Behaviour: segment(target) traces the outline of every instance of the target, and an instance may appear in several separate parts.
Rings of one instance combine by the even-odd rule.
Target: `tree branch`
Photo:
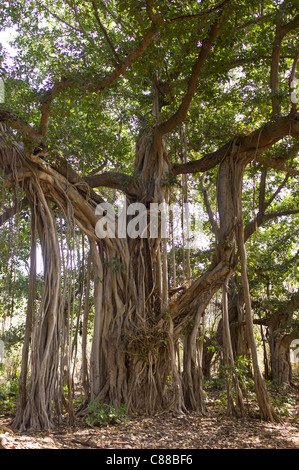
[[[44,96],[41,102],[41,109],[42,115],[40,129],[42,135],[46,135],[48,124],[52,101],[64,91],[68,89],[77,87],[88,92],[96,93],[106,88],[116,81],[129,66],[135,61],[142,56],[142,55],[159,29],[159,23],[153,23],[146,33],[141,41],[136,48],[127,55],[125,59],[119,62],[112,72],[107,75],[102,79],[95,79],[91,81],[90,79],[84,79],[78,80],[78,77],[67,78],[63,77],[60,81],[54,85],[52,89],[47,92],[46,96]]]
[[[171,18],[169,21],[173,23],[181,21],[188,19],[195,19],[207,16],[213,12],[225,7],[223,6],[231,0],[224,0],[223,2],[209,9],[196,14],[183,15],[181,16]]]
[[[106,187],[113,189],[118,189],[125,192],[126,194],[137,195],[137,186],[135,185],[136,181],[133,177],[122,173],[116,172],[105,172],[100,174],[94,175],[89,175],[84,178],[84,180],[91,188]]]
[[[110,39],[108,34],[101,21],[99,16],[97,7],[94,1],[95,0],[91,0],[91,3],[93,7],[95,17],[101,29],[112,52],[117,64],[119,64],[120,60],[120,59]]]
[[[272,11],[274,12],[264,15],[262,15],[258,17],[248,21],[245,23],[241,23],[237,26],[236,27],[237,31],[239,29],[241,29],[243,30],[249,26],[257,24],[261,22],[267,21],[272,19],[273,16],[276,15],[276,11]]]
[[[98,0],[101,4],[103,9],[110,15],[117,24],[121,24],[125,33],[129,35],[131,35],[131,33],[123,19],[118,16],[114,14],[114,12],[109,9],[106,4],[105,1],[99,0]]]
[[[291,316],[294,312],[295,311],[299,309],[299,288],[295,294],[293,294],[293,295],[289,302],[288,302],[286,310],[287,310],[288,314],[288,316]]]
[[[104,202],[97,194],[92,191],[92,188],[102,187],[102,186],[123,191],[128,194],[135,195],[137,194],[136,180],[131,176],[118,172],[105,172],[101,174],[95,174],[91,173],[82,179],[65,159],[57,154],[51,156],[55,159],[55,164],[51,166],[73,184],[84,184],[89,186],[92,198],[98,202]],[[20,131],[24,139],[29,141],[31,145],[40,146],[42,143],[42,135],[38,133],[27,123],[10,111],[4,110],[0,112],[0,121],[9,126]]]
[[[263,223],[271,220],[276,218],[290,215],[294,215],[299,214],[299,209],[288,209],[290,210],[281,211],[277,211],[270,213],[267,214],[263,213],[258,213],[258,214],[255,218],[255,219],[248,223],[244,229],[244,240],[247,241],[250,236],[256,231],[256,227],[258,227]]]
[[[260,154],[287,135],[299,138],[299,115],[297,115],[292,119],[288,116],[279,117],[262,125],[262,126],[241,139],[240,144],[240,152],[252,152],[252,155],[256,156]]]
[[[299,138],[299,116],[297,115],[292,119],[288,116],[282,117],[264,124],[259,128],[246,136],[237,137],[234,141],[238,148],[239,155],[248,153],[248,162],[253,158],[262,163],[268,166],[295,174],[298,174],[296,170],[286,167],[283,162],[276,159],[259,158],[258,155],[273,145],[284,137],[288,135]],[[208,153],[198,160],[191,161],[181,164],[173,164],[171,172],[175,175],[189,173],[205,172],[213,168],[222,161],[231,149],[232,141],[230,141],[214,152]]]
[[[289,178],[289,174],[288,172],[284,179],[282,183],[279,185],[277,189],[270,198],[267,202],[264,202],[264,207],[263,205],[264,210],[270,206],[270,205],[277,196],[281,191],[287,182]]]
[[[245,226],[244,231],[244,237],[245,241],[253,234],[262,223],[273,219],[281,216],[285,216],[299,213],[299,209],[293,209],[282,211],[281,212],[277,211],[271,213],[265,214],[266,209],[267,209],[282,190],[285,186],[289,178],[289,174],[287,174],[283,181],[277,188],[270,198],[266,202],[266,180],[267,170],[262,170],[261,174],[261,178],[259,200],[259,209],[258,213],[254,219]]]
[[[77,32],[83,32],[80,29],[72,25],[61,17],[55,13],[50,10],[46,5],[42,5],[42,9],[43,7],[48,13],[59,21],[63,23],[67,26],[72,30],[76,31]]]
[[[289,174],[298,175],[299,175],[299,170],[294,169],[289,167],[284,164],[284,159],[280,160],[281,159],[273,159],[265,157],[257,157],[256,160],[257,161],[262,164],[266,166],[271,168],[280,170]]]
[[[71,3],[67,0],[67,2],[70,7],[74,12],[76,19],[79,25],[79,31],[84,35],[87,40],[93,44],[94,44],[93,38],[87,33],[82,24],[78,13],[77,6],[75,3]]]
[[[20,211],[23,208],[29,204],[28,198],[26,197],[20,201],[0,215],[0,226],[1,226]]]
[[[65,177],[67,181],[75,185],[79,189],[93,201],[98,204],[104,202],[105,202],[99,195],[92,190],[92,188],[85,179],[80,177],[77,173],[70,165],[68,161],[59,155],[55,155],[56,164],[51,167],[57,172]]]
[[[210,203],[207,189],[204,186],[203,182],[203,178],[201,176],[200,181],[201,190],[203,194],[204,202],[208,215],[210,224],[213,232],[216,238],[216,240],[218,240],[219,234],[219,228],[215,219]]]
[[[273,44],[271,60],[270,79],[270,86],[272,94],[272,110],[274,115],[280,115],[280,106],[278,97],[279,89],[279,66],[281,46],[282,42],[284,38],[289,32],[298,27],[299,23],[299,15],[297,15],[290,21],[283,26],[281,22],[282,12],[280,12],[278,21],[276,27],[275,36]]]
[[[22,135],[25,140],[28,140],[38,145],[42,144],[42,138],[43,136],[39,133],[31,126],[26,122],[21,119],[17,114],[9,110],[2,109],[0,112],[0,122],[1,122],[19,131]]]
[[[223,15],[221,19],[217,18],[217,19],[212,26],[207,37],[203,41],[201,49],[197,59],[193,67],[185,96],[184,96],[178,109],[168,120],[158,125],[155,130],[156,137],[161,137],[170,132],[185,119],[193,97],[195,93],[199,75],[217,36],[220,30],[227,18],[227,15]]]
[[[172,173],[175,175],[190,173],[204,172],[209,170],[213,168],[223,160],[228,153],[231,145],[231,143],[227,143],[219,149],[214,152],[208,153],[204,155],[201,159],[179,164],[175,162],[172,167]]]
[[[153,12],[152,8],[153,6],[153,0],[146,0],[146,9],[148,16],[153,23],[155,23],[160,20],[159,19]]]

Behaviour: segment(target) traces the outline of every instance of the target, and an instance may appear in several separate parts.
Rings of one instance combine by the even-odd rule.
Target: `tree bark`
[[[271,379],[279,385],[290,384],[292,380],[292,368],[290,360],[290,346],[293,340],[299,336],[295,332],[287,334],[281,331],[281,328],[278,327],[273,330],[270,323],[268,334],[268,338],[270,351]]]
[[[17,173],[5,162],[11,175],[11,181],[26,181],[29,201],[37,203],[37,219],[45,266],[45,288],[33,335],[32,346],[32,358],[33,364],[27,404],[24,411],[23,428],[40,427],[45,429],[53,425],[52,401],[56,406],[56,414],[60,418],[58,376],[59,331],[61,327],[63,302],[61,298],[59,245],[50,200],[64,211],[67,219],[69,213],[90,239],[94,277],[94,293],[95,315],[93,340],[90,363],[90,397],[117,406],[124,403],[130,413],[149,413],[170,409],[180,412],[189,409],[205,413],[202,389],[202,365],[198,336],[198,329],[206,308],[213,296],[223,284],[228,274],[232,273],[237,264],[237,225],[241,196],[242,177],[246,161],[239,159],[240,146],[234,140],[227,149],[227,153],[219,165],[217,184],[217,195],[220,223],[215,256],[206,272],[201,276],[166,310],[167,299],[162,294],[167,286],[166,265],[162,266],[161,233],[158,238],[96,238],[95,229],[98,219],[94,212],[94,208],[88,201],[86,189],[76,183],[72,184],[60,173],[51,168],[33,169],[28,161],[21,163]],[[136,201],[142,202],[148,211],[151,203],[169,203],[169,190],[163,183],[171,170],[162,140],[157,133],[150,135],[143,133],[137,143],[135,165],[137,182],[134,186],[134,194],[127,194],[128,208]],[[176,359],[179,339],[184,334],[184,368],[182,376],[178,373]]]
[[[244,231],[242,214],[240,206],[239,211],[238,244],[241,266],[241,276],[244,295],[246,318],[247,333],[250,347],[253,366],[255,389],[260,411],[261,417],[264,421],[281,422],[280,418],[274,410],[267,392],[266,385],[261,373],[259,366],[256,343],[254,334],[250,294],[247,273],[247,267],[246,254],[244,240]]]
[[[97,398],[102,402],[110,403],[117,407],[122,404],[126,405],[128,412],[134,413],[141,412],[151,414],[159,410],[171,409],[180,412],[183,408],[183,402],[179,376],[176,364],[176,355],[177,345],[174,337],[173,324],[167,312],[168,299],[164,296],[167,289],[167,267],[159,233],[158,238],[144,237],[115,239],[111,240],[109,246],[102,244],[92,244],[92,255],[95,274],[95,319],[91,359],[91,399]],[[162,182],[168,173],[168,167],[162,142],[155,142],[152,137],[142,134],[138,143],[136,153],[136,169],[139,175],[139,191],[138,198],[149,210],[151,203],[169,203],[168,189],[162,187]],[[127,197],[127,208],[133,202]]]
[[[234,371],[234,366],[235,364],[231,339],[229,320],[228,297],[228,285],[230,273],[223,284],[222,291],[222,307],[223,329],[223,346],[224,366],[226,374],[227,390],[227,415],[231,416],[244,417],[244,405],[242,393],[237,376]],[[235,403],[233,397],[233,387],[234,385],[235,399]]]
[[[28,374],[30,346],[31,341],[32,329],[35,313],[35,305],[36,273],[36,219],[34,211],[32,211],[31,222],[31,236],[30,259],[30,269],[28,293],[28,298],[26,319],[25,334],[22,352],[21,370],[19,379],[18,402],[16,410],[16,415],[14,419],[14,423],[22,423],[23,417],[23,412],[26,406],[27,398],[27,378]]]
[[[298,332],[295,327],[291,328],[291,324],[294,312],[298,309],[299,303],[299,290],[292,295],[291,299],[278,311],[272,314],[267,322],[268,326],[268,339],[270,351],[271,379],[275,381],[279,384],[289,384],[292,379],[292,369],[290,361],[290,346],[293,340],[298,338]],[[287,331],[286,325],[290,326],[290,331]]]

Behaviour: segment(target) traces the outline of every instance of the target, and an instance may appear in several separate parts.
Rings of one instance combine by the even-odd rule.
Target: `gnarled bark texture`
[[[286,331],[285,326],[291,323],[294,312],[299,306],[299,292],[298,290],[284,307],[281,312],[277,312],[270,317],[268,324],[268,333],[267,331],[270,351],[271,375],[271,379],[275,381],[279,384],[289,384],[292,380],[292,370],[290,360],[290,346],[293,340],[298,338],[298,332],[295,328],[288,332]]]
[[[61,289],[59,244],[53,209],[55,205],[70,224],[75,223],[89,238],[93,269],[95,317],[90,365],[90,400],[97,398],[116,407],[124,403],[130,413],[152,413],[163,410],[182,411],[189,409],[205,413],[202,382],[202,362],[198,331],[205,310],[213,296],[235,269],[237,261],[237,244],[240,252],[239,230],[241,218],[242,176],[249,157],[245,152],[241,159],[238,146],[233,142],[227,149],[218,169],[217,196],[220,222],[215,255],[208,269],[169,307],[168,300],[167,262],[160,229],[157,238],[146,237],[100,238],[95,229],[99,218],[95,212],[99,197],[92,195],[87,183],[73,176],[68,180],[63,171],[42,165],[28,157],[15,145],[11,149],[4,145],[1,154],[1,165],[7,174],[6,186],[15,185],[21,182],[35,217],[43,252],[45,283],[42,300],[34,320],[31,345],[31,375],[27,382],[27,397],[20,402],[14,426],[22,429],[33,428],[47,429],[53,425],[55,415],[60,420],[61,376],[59,353],[64,321],[64,297]],[[162,139],[154,133],[149,135],[142,132],[136,150],[134,193],[127,194],[128,209],[135,202],[142,202],[150,215],[150,203],[169,203],[169,189],[164,183],[171,171]],[[259,401],[264,419],[275,419],[263,388]],[[176,359],[179,339],[184,336],[183,372],[179,372]],[[247,327],[251,328],[251,311],[247,309]],[[262,383],[259,377],[256,384]],[[251,349],[256,347],[252,341]]]

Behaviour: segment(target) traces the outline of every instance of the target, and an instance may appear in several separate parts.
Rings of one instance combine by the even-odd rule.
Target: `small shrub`
[[[284,396],[277,396],[279,397],[271,398],[273,405],[274,409],[279,415],[283,417],[287,417],[291,415],[291,409],[293,404],[291,400],[288,397]]]
[[[205,380],[205,387],[213,389],[220,391],[224,389],[226,384],[225,379],[222,377],[218,375],[215,376],[209,379]]]
[[[286,386],[277,384],[273,381],[269,386],[270,398],[276,413],[283,417],[291,416],[291,411],[294,406],[295,408],[295,401],[292,397],[288,395],[286,390]]]
[[[217,407],[222,408],[227,406],[227,396],[226,392],[224,392],[219,394],[219,398],[217,399],[215,403]]]
[[[235,365],[233,369],[234,373],[238,378],[241,382],[241,386],[248,391],[254,392],[255,390],[254,382],[253,377],[251,371],[251,360],[250,360],[245,356],[238,356],[235,361]]]
[[[124,405],[120,405],[116,410],[113,405],[109,405],[104,403],[100,403],[97,398],[88,405],[89,413],[86,419],[87,424],[91,426],[106,426],[119,423],[128,421],[126,414],[126,409]]]
[[[16,404],[16,400],[18,392],[19,382],[19,361],[14,358],[10,359],[10,360],[8,365],[0,364],[0,376],[1,380],[0,385],[0,413],[6,412],[11,413],[15,413]]]

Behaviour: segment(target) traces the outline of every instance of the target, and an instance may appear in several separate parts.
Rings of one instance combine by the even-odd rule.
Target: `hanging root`
[[[249,343],[251,351],[256,395],[260,411],[261,417],[264,421],[281,422],[280,418],[274,409],[267,391],[265,382],[260,370],[258,361],[257,350],[254,333],[251,305],[251,300],[247,272],[247,259],[244,240],[244,232],[242,211],[240,206],[239,211],[238,244],[238,248],[241,262],[241,276],[244,295],[246,318],[246,324]]]
[[[86,215],[92,211],[81,209],[89,204],[69,185],[65,179],[50,169],[33,162],[25,155],[20,145],[14,141],[14,137],[1,123],[0,128],[0,166],[3,170],[6,179],[5,184],[6,188],[16,187],[21,183],[31,207],[39,237],[42,250],[44,269],[44,284],[41,302],[31,322],[30,318],[33,308],[32,298],[28,307],[28,328],[23,354],[25,360],[22,365],[21,382],[21,395],[19,399],[15,418],[12,424],[14,428],[24,429],[48,429],[54,426],[54,419],[62,420],[60,405],[61,391],[60,348],[65,323],[63,319],[65,296],[62,292],[61,285],[61,254],[55,216],[52,209],[52,205],[61,209],[67,224],[74,226],[74,212],[69,193],[73,198],[77,195],[81,203],[76,206],[77,215],[82,212],[81,224],[86,223],[87,231],[91,224]],[[29,346],[31,350],[30,378],[28,364]],[[32,263],[30,276],[33,278],[34,263]],[[32,249],[36,250],[35,240],[32,240]],[[70,238],[74,235],[69,233]]]

